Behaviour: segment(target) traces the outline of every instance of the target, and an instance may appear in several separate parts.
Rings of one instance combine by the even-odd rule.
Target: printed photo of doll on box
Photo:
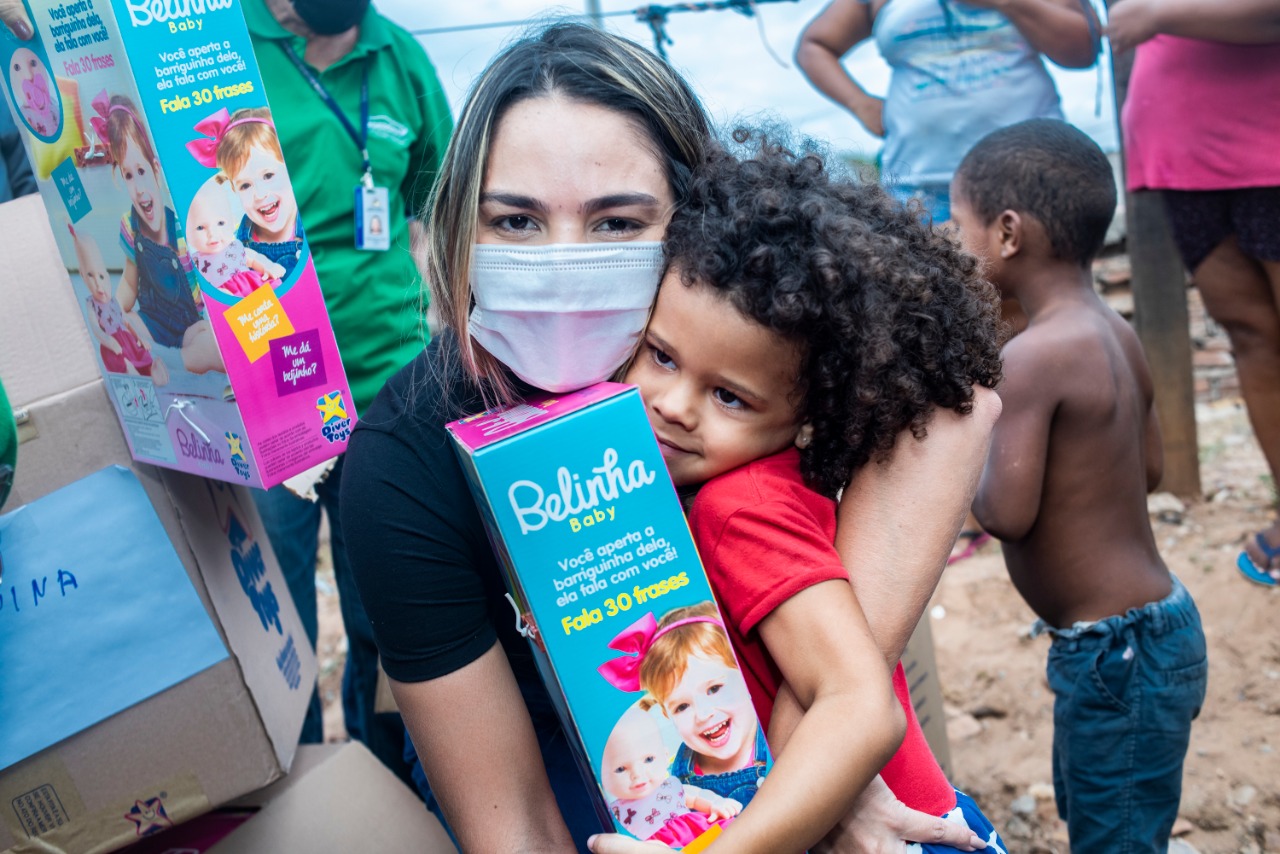
[[[54,137],[60,127],[61,111],[59,95],[51,74],[42,59],[30,48],[22,47],[14,51],[9,62],[9,82],[13,100],[26,123],[38,137],[47,138]]]
[[[121,217],[118,240],[124,255],[123,271],[114,297],[126,314],[137,313],[156,347],[172,366],[192,374],[226,373],[195,282],[186,245],[162,174],[152,139],[133,101],[127,96],[103,91],[93,98],[91,124],[97,136],[106,143],[115,174],[123,180],[131,206]]]
[[[197,123],[194,129],[203,136],[186,144],[189,152],[203,166],[220,170],[202,186],[188,214],[187,233],[191,240],[197,269],[214,287],[236,296],[245,297],[268,279],[282,280],[295,269],[303,256],[305,237],[296,201],[269,108],[238,109],[233,115],[224,108]],[[224,185],[231,190],[231,196],[217,194],[213,185]],[[206,228],[198,246],[194,228],[201,226]]]
[[[599,671],[612,686],[626,692],[645,691],[645,695],[623,714],[610,733],[602,755],[600,782],[617,825],[638,838],[681,849],[715,825],[726,825],[749,803],[771,765],[762,729],[717,609],[711,601],[672,610],[657,619],[650,613],[622,631],[608,646],[625,654],[600,666]],[[663,729],[674,730],[674,750],[664,737]]]
[[[149,377],[158,387],[168,383],[168,373],[163,362],[153,359],[151,352],[155,343],[146,327],[134,313],[125,313],[113,294],[111,278],[99,246],[91,236],[77,232],[73,225],[67,224],[74,243],[79,273],[89,292],[85,301],[91,333],[98,342],[102,361],[108,372]]]

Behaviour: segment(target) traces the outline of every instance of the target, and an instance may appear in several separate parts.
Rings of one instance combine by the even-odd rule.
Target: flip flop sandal
[[[992,539],[991,535],[985,531],[979,530],[964,530],[958,535],[957,542],[967,539],[968,543],[961,552],[948,556],[947,565],[966,559],[974,555],[978,550],[983,545]],[[1276,552],[1280,556],[1280,548]]]
[[[1280,579],[1270,571],[1259,567],[1253,562],[1246,551],[1242,551],[1237,560],[1237,567],[1244,576],[1249,580],[1260,585],[1272,587],[1280,586]],[[1259,549],[1266,557],[1269,563],[1280,556],[1280,547],[1271,547],[1261,532],[1255,536],[1255,543]]]

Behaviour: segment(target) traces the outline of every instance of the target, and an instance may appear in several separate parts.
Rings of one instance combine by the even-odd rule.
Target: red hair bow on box
[[[270,120],[262,117],[246,117],[232,121],[227,108],[223,108],[197,123],[193,129],[205,135],[204,137],[186,143],[186,148],[201,165],[211,168],[217,167],[216,155],[218,147],[226,133],[231,129],[244,124],[259,123],[275,126]]]
[[[659,629],[652,613],[648,613],[630,626],[624,629],[608,644],[609,648],[626,654],[601,664],[597,670],[610,684],[622,691],[633,692],[641,690],[639,674],[645,657],[658,638],[681,626],[702,622],[714,624],[724,630],[720,620],[709,616],[696,616],[678,620]]]

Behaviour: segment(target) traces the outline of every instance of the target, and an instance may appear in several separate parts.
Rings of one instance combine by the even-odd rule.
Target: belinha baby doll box
[[[543,677],[561,715],[579,765],[596,800],[602,826],[689,852],[700,850],[748,803],[773,764],[761,727],[637,389],[604,382],[583,390],[484,412],[448,425]]]
[[[5,61],[3,88],[25,142],[50,220],[120,422],[135,459],[218,479],[267,488],[343,452],[355,418],[348,387],[238,0],[23,0],[36,33],[25,41],[0,26],[0,55]]]

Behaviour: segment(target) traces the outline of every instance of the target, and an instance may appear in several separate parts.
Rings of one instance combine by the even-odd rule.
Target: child
[[[657,705],[674,726],[682,741],[670,772],[682,782],[706,789],[743,806],[749,803],[765,775],[767,761],[764,734],[724,626],[713,602],[673,609],[655,623],[651,614],[625,630],[620,638],[642,638],[638,657],[627,656],[607,663],[599,669],[609,683],[625,691],[646,690],[645,707]]]
[[[873,749],[866,730],[884,723],[872,712],[832,714],[841,699],[885,697],[898,721],[908,720],[907,738],[883,771],[885,780],[905,804],[971,827],[970,846],[1003,851],[998,835],[969,799],[953,790],[932,757],[913,713],[900,665],[890,683],[835,548],[835,496],[858,466],[889,452],[903,428],[922,435],[933,407],[967,410],[975,381],[991,387],[999,377],[993,297],[983,288],[974,263],[873,185],[834,178],[818,155],[796,155],[765,141],[749,160],[717,152],[694,178],[689,200],[673,217],[664,247],[668,263],[646,337],[626,380],[638,384],[673,481],[681,488],[704,484],[695,497],[689,521],[760,718],[769,727],[776,697],[798,700],[801,715],[783,745],[775,726],[776,765],[752,804],[722,835],[726,850],[741,850],[783,822],[794,830],[761,850],[801,850],[835,825],[870,779],[849,779]]]
[[[187,225],[195,268],[211,285],[235,296],[246,297],[263,285],[264,278],[279,280],[285,275],[284,267],[245,247],[235,236],[230,203],[220,177],[207,181],[196,194],[188,210]]]
[[[633,705],[622,716],[611,733],[604,748],[602,786],[612,799],[609,806],[615,818],[639,839],[661,842],[671,847],[682,847],[705,832],[713,824],[728,819],[740,812],[741,804],[708,791],[684,784],[667,771],[667,750],[657,723],[651,714]]]
[[[106,142],[113,163],[125,182],[133,206],[122,218],[120,240],[126,259],[116,297],[125,312],[136,310],[155,342],[162,347],[180,349],[183,368],[195,374],[224,370],[212,330],[195,301],[185,243],[177,230],[176,214],[165,202],[167,194],[162,190],[158,159],[150,139],[130,98],[122,95],[109,96],[105,90],[91,102],[96,114],[91,120],[96,133]]]
[[[1004,347],[1003,408],[974,507],[981,524],[1001,541],[1012,581],[1052,637],[1047,679],[1055,694],[1053,768],[1059,814],[1067,821],[1072,851],[1165,851],[1177,812],[1190,727],[1205,696],[1207,663],[1200,618],[1189,593],[1161,561],[1149,523],[1145,494],[1161,480],[1162,454],[1148,368],[1136,334],[1094,292],[1091,270],[1117,203],[1112,172],[1104,154],[1086,135],[1062,122],[1034,119],[987,135],[965,158],[953,181],[953,213],[966,247],[987,261],[989,276],[1003,295],[1018,300],[1028,316],[1028,327]]]
[[[91,330],[100,345],[100,354],[107,371],[117,373],[134,373],[151,378],[157,385],[164,385],[168,378],[163,362],[154,360],[150,352],[154,344],[148,331],[135,315],[125,313],[111,292],[111,281],[99,247],[90,236],[78,233],[73,226],[68,225],[75,247],[79,272],[90,294],[86,302],[92,318]]]
[[[246,212],[234,236],[247,248],[284,267],[286,273],[291,272],[301,257],[304,234],[298,215],[298,208],[270,111],[266,108],[240,109],[231,115],[224,108],[195,126],[207,138],[188,143],[188,148],[198,161],[207,166],[217,166],[229,181]]]

